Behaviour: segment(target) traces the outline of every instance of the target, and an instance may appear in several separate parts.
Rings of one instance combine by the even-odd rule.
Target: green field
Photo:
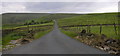
[[[8,24],[10,25],[6,25],[2,27],[3,31],[5,29],[10,29],[23,28],[28,27],[28,25],[23,25],[23,26],[18,25],[14,25]],[[53,25],[53,22],[48,22],[50,23],[39,24],[29,25],[31,27],[40,26],[49,25]]]
[[[104,13],[88,14],[69,14],[65,13],[61,14],[62,13],[58,14],[60,13],[56,14],[58,13],[53,14],[47,13],[29,13],[31,14],[23,13],[10,13],[6,14],[3,14],[3,18],[2,23],[3,21],[2,30],[5,31],[1,34],[3,34],[3,40],[2,38],[3,43],[2,43],[5,47],[5,45],[9,45],[11,40],[16,40],[22,38],[24,38],[28,36],[33,33],[28,33],[28,32],[32,30],[32,32],[34,32],[32,38],[33,36],[36,40],[37,39],[51,31],[53,28],[53,24],[54,24],[53,20],[58,20],[58,24],[61,28],[62,26],[79,25],[84,25],[101,24],[118,24],[118,13]],[[118,39],[120,38],[119,36],[115,34],[115,31],[114,26],[102,26],[102,31],[101,33],[106,35],[107,37],[112,38]],[[64,29],[60,28],[62,31],[64,33],[71,37],[74,37],[78,35],[81,31],[81,30],[86,29],[87,31],[87,27],[68,27],[67,29],[70,31],[65,31]],[[100,35],[100,27],[98,26],[91,26],[90,31],[91,29],[91,33],[97,34]],[[118,32],[118,27],[120,26],[117,26],[117,34]],[[47,25],[51,25],[52,26],[47,26]],[[39,27],[42,26],[44,27]],[[10,31],[13,30],[12,32]],[[24,36],[25,35],[27,36]]]
[[[24,26],[20,26],[18,30],[15,30],[7,34],[6,33],[10,31],[5,32],[7,31],[5,31],[6,29],[4,29],[3,35],[4,33],[2,41],[4,42],[2,43],[5,47],[5,45],[9,45],[9,42],[12,40],[16,40],[21,38],[25,38],[30,35],[32,34],[34,35],[29,37],[34,37],[34,39],[40,38],[42,36],[46,34],[50,31],[52,30],[53,26],[49,26],[39,27],[40,26],[42,25],[34,25],[38,27],[35,27],[33,25],[28,28],[27,26],[22,27]],[[27,33],[32,30],[33,33]],[[43,24],[45,25],[49,25],[49,23],[47,24]],[[19,27],[14,27],[17,28]],[[11,30],[10,28],[9,30]],[[51,25],[52,25],[52,24],[51,23]],[[7,29],[7,30],[8,30],[9,29]],[[25,36],[24,37],[24,35],[25,35]]]
[[[41,17],[49,15],[49,13],[30,13],[32,14],[26,13],[7,13],[9,14],[4,14],[2,15],[3,17],[2,31],[3,30],[2,36],[3,34],[2,39],[3,37],[2,42],[3,47],[4,49],[7,45],[11,45],[10,42],[12,40],[17,40],[21,38],[25,38],[32,37],[35,39],[37,39],[51,31],[53,28],[53,24],[54,24],[52,20],[49,20],[42,18]]]
[[[3,25],[2,23],[2,29],[14,28],[15,27],[24,26],[24,24],[28,24],[32,22],[30,21],[34,21],[33,24],[34,22],[33,26],[34,24],[37,25],[35,24],[39,25],[37,24],[49,23],[52,21],[50,20],[56,19],[60,19],[69,17],[78,16],[81,14],[71,14],[63,13],[64,14],[59,13],[61,14],[57,13],[59,14],[55,13],[57,14],[53,13],[55,14],[49,13],[4,13],[6,14],[1,14],[0,16],[2,16],[2,21]],[[0,17],[0,19],[1,19],[1,18]]]
[[[4,13],[6,14],[1,14],[0,16],[4,17],[2,19],[3,24],[2,25],[2,30],[5,31],[1,34],[3,34],[3,45],[5,45],[10,44],[8,43],[12,40],[16,40],[25,36],[22,35],[29,34],[28,31],[33,30],[33,31],[37,31],[38,32],[34,33],[34,37],[37,38],[38,38],[44,35],[50,31],[52,30],[54,22],[53,24],[53,20],[56,19],[60,19],[69,17],[78,16],[81,14],[69,14],[65,13],[61,14],[53,13],[55,14],[51,13]],[[51,26],[46,26],[48,25],[53,25]],[[12,32],[11,32],[12,30],[16,30]],[[43,26],[44,27],[39,27],[39,26]],[[45,30],[46,31],[41,31],[41,30]]]
[[[4,13],[6,14],[2,14],[2,18],[3,16],[2,21],[3,22],[2,26],[3,34],[2,32],[3,36],[3,40],[2,38],[3,44],[2,42],[4,48],[6,45],[10,45],[9,41],[10,42],[12,40],[16,40],[21,38],[25,38],[30,35],[34,34],[34,36],[29,36],[31,37],[35,37],[33,38],[37,39],[51,31],[53,28],[53,24],[54,24],[53,20],[56,19],[60,19],[70,17],[78,16],[81,14],[66,14],[68,13],[59,14],[53,13],[55,14],[47,13]],[[33,33],[27,33],[32,30],[32,32],[35,32]],[[25,35],[27,36],[24,36]]]
[[[62,26],[79,25],[86,25],[101,24],[115,24],[113,23],[118,24],[118,13],[97,13],[95,14],[86,14],[74,17],[61,19],[58,20],[59,26],[63,27]],[[115,38],[116,39],[120,38],[119,36],[115,34],[115,30],[114,26],[102,26],[102,30],[101,34],[105,34],[107,37],[111,38]],[[79,27],[68,27],[67,29],[71,30],[71,31],[76,33],[77,32],[81,32],[82,29],[86,29],[87,31],[87,27],[83,26]],[[100,26],[92,26],[90,27],[91,33],[97,34],[100,34]],[[116,26],[117,32],[118,35],[118,27],[120,26]]]
[[[0,16],[2,16],[2,23],[5,24],[19,24],[23,23],[28,20],[35,19],[39,19],[41,17],[49,15],[49,13],[3,13],[5,14],[1,14]]]
[[[58,14],[56,13],[7,13],[3,14],[0,14],[0,19],[2,19],[3,26],[5,24],[23,24],[27,21],[33,20],[41,22],[40,21],[44,19],[45,19],[44,22],[45,20],[58,19],[70,17],[77,16],[81,15],[79,14],[73,14],[61,13],[63,14],[59,13]],[[1,16],[2,16],[2,17],[1,18]]]
[[[61,19],[58,21],[60,26],[64,26],[68,25],[66,26],[71,25],[85,25],[98,24],[111,24],[115,23],[118,24],[118,15],[117,17],[118,13],[102,13],[104,14],[100,13],[102,14],[87,14],[74,17],[67,18]]]

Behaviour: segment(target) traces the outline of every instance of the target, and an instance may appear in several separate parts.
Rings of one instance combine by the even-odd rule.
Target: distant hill
[[[98,13],[90,14],[86,14],[79,16],[68,18],[61,19],[59,20],[59,24],[60,26],[73,25],[83,25],[96,24],[114,24],[114,23],[118,24],[120,20],[117,18],[119,17],[118,12],[113,12],[115,13]]]
[[[53,14],[47,13],[4,13],[6,14],[2,14],[2,23],[5,24],[12,24],[13,23],[14,24],[19,23],[17,24],[21,23],[31,20],[40,21],[42,19],[49,20],[54,19],[58,19],[70,17],[77,16],[81,14],[68,14],[66,13],[67,14],[63,13],[58,14],[60,13],[56,14],[58,13]]]
[[[46,17],[47,16],[45,16],[41,18],[48,19],[59,19],[68,18],[76,16],[79,16],[83,14],[73,14],[61,13],[57,13],[55,14],[51,14]]]
[[[4,24],[15,23],[19,23],[23,22],[27,20],[39,18],[43,16],[46,16],[50,14],[48,13],[4,13],[6,14],[2,14],[2,23]]]

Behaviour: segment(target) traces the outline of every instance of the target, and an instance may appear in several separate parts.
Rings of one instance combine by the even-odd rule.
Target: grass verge
[[[68,36],[73,38],[77,36],[78,34],[75,33],[70,31],[65,31],[62,29],[60,29],[61,31],[62,32]]]
[[[37,39],[50,32],[52,30],[48,30],[46,31],[42,31],[35,33],[34,37],[36,38],[34,39]]]

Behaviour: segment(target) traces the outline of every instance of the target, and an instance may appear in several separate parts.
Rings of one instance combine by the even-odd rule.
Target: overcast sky
[[[94,2],[96,1],[92,2],[4,2],[0,3],[1,6],[2,4],[2,7],[0,7],[0,11],[2,11],[0,13],[25,13],[23,12],[27,13],[25,12],[30,13],[96,13],[111,12],[118,12],[118,0],[101,0],[103,2]],[[98,0],[96,0],[98,1],[100,0]]]

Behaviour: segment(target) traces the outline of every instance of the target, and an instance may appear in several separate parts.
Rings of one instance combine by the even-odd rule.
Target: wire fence
[[[100,34],[110,35],[110,36],[114,35],[118,36],[119,34],[119,30],[120,24],[114,24],[116,23],[112,24],[99,24],[85,25],[76,25],[62,26],[61,28],[66,31],[71,31],[79,34],[82,30],[86,30],[87,33],[91,33]]]
[[[38,31],[45,31],[50,29],[54,26],[52,25],[45,25],[41,26],[30,26],[18,28],[12,29],[2,29],[2,36],[4,36],[10,33],[15,32],[21,32],[22,30],[27,32],[31,30]]]

